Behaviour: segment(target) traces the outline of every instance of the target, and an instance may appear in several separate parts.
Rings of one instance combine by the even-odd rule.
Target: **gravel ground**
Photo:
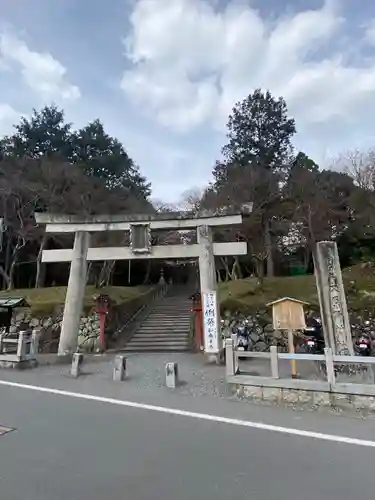
[[[127,370],[126,387],[144,389],[166,390],[165,385],[165,366],[167,362],[178,362],[180,384],[175,390],[178,394],[193,396],[212,396],[218,398],[227,398],[232,396],[232,389],[225,383],[225,366],[220,366],[213,364],[208,364],[203,354],[183,353],[127,353]],[[104,356],[91,356],[84,359],[80,380],[84,380],[85,384],[104,384],[112,381],[114,355],[106,355]],[[51,380],[68,376],[70,365],[47,365],[22,373],[25,383],[32,383],[45,379]]]
[[[174,362],[178,363],[179,376],[180,384],[178,388],[178,392],[194,396],[204,396],[208,395],[218,397],[229,397],[232,393],[225,381],[225,367],[212,364],[208,365],[203,355],[199,354],[179,353],[166,353],[162,354],[156,353],[154,354],[131,354],[127,356],[127,368],[129,379],[129,383],[137,386],[161,388],[165,388],[165,365],[169,362]],[[112,366],[110,366],[110,375],[112,375]]]

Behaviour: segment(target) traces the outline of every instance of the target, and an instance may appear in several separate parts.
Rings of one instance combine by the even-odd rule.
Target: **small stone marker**
[[[113,380],[116,381],[120,382],[124,380],[126,376],[126,359],[123,355],[119,355],[115,357],[114,363],[113,376]]]
[[[82,362],[83,362],[83,354],[81,353],[74,353],[73,355],[71,368],[70,373],[72,377],[76,378],[80,375]]]
[[[32,332],[31,340],[32,340],[30,347],[30,354],[37,356],[39,352],[39,347],[40,331],[36,329],[33,329]]]
[[[174,362],[168,362],[170,363],[166,363],[165,370],[166,382],[166,386],[169,388],[175,388],[178,384],[178,364]]]

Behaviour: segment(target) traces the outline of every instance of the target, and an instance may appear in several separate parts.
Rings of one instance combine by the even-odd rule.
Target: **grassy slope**
[[[251,278],[220,284],[220,298],[223,309],[237,310],[244,310],[242,311],[264,308],[267,303],[282,297],[287,296],[293,297],[310,303],[314,308],[318,306],[318,300],[314,275],[308,275],[304,276],[286,277],[267,279],[266,278],[262,290],[257,285],[256,279]],[[348,306],[354,310],[359,310],[365,308],[375,310],[375,267],[367,265],[358,265],[351,268],[348,268],[343,271],[344,284],[347,296]]]
[[[66,287],[49,287],[51,288],[28,289],[19,289],[8,292],[4,291],[0,291],[0,297],[25,297],[34,312],[49,312],[54,310],[55,308],[64,304],[66,293]],[[112,300],[119,304],[126,302],[148,291],[150,287],[105,287],[99,290],[92,286],[86,287],[84,304],[85,308],[93,307],[94,303],[93,296],[99,293],[109,295]]]
[[[257,284],[256,279],[250,278],[220,284],[220,299],[223,309],[248,311],[265,308],[268,302],[285,296],[289,296],[308,302],[314,307],[318,307],[318,301],[314,275],[284,277],[266,279],[261,290]],[[354,310],[369,309],[375,312],[375,266],[358,265],[343,271],[343,276],[349,307]],[[66,292],[66,287],[53,287],[37,289],[24,289],[14,290],[10,292],[0,291],[0,297],[25,297],[34,312],[49,312],[64,304]],[[100,290],[100,293],[107,294],[118,304],[124,303],[148,291],[150,287],[107,287]],[[93,287],[87,287],[85,297],[85,309],[94,306],[93,295],[98,294],[98,290]],[[350,283],[355,282],[355,290]]]

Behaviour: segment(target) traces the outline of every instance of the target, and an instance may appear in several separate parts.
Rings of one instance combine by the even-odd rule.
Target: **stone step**
[[[161,315],[164,314],[179,313],[192,315],[190,309],[182,308],[153,308],[152,310],[152,314],[153,313]]]
[[[176,344],[189,344],[189,338],[188,334],[183,337],[176,337],[173,335],[168,336],[158,335],[150,335],[146,337],[148,338],[134,336],[128,343],[128,345],[141,344],[171,344],[169,343]]]
[[[187,307],[185,308],[191,307],[192,303],[192,301],[163,301],[153,304],[157,307],[161,306],[170,307]]]
[[[151,314],[151,315],[146,318],[144,322],[153,320],[156,323],[160,323],[167,322],[171,323],[174,322],[178,322],[188,324],[190,324],[191,318],[189,318],[177,315],[178,316],[162,316],[164,317],[155,316]]]
[[[181,308],[188,309],[192,307],[192,304],[183,304],[179,303],[171,304],[162,303],[158,304],[154,304],[154,306],[152,307],[159,308]]]
[[[160,313],[156,313],[152,312],[147,316],[149,317],[153,317],[159,319],[157,320],[162,320],[165,318],[179,318],[187,320],[191,320],[191,315],[184,312],[178,312]]]
[[[182,309],[173,308],[169,309],[152,309],[151,312],[153,314],[163,315],[176,314],[182,314],[191,316],[192,314],[192,312],[188,309]]]
[[[135,345],[140,344],[144,345],[161,344],[169,344],[184,345],[188,345],[190,340],[186,337],[180,339],[178,338],[174,338],[153,336],[153,337],[145,339],[143,338],[134,337],[131,342],[130,341],[128,345]]]
[[[177,352],[181,352],[190,351],[190,346],[172,346],[159,345],[137,346],[133,346],[129,345],[120,351],[125,352]]]
[[[145,324],[149,324],[162,325],[167,324],[172,325],[176,324],[183,325],[190,325],[191,323],[190,318],[173,317],[155,318],[155,317],[151,315],[142,323]]]
[[[189,305],[178,304],[172,305],[161,304],[159,305],[155,305],[153,306],[153,310],[184,310],[189,311],[192,307],[193,306],[189,304]]]
[[[164,300],[154,303],[155,306],[182,306],[187,307],[191,306],[193,302],[191,301],[184,301],[178,300],[174,301],[168,300]]]
[[[182,346],[189,345],[189,341],[187,339],[179,341],[180,340],[175,340],[171,339],[167,340],[163,340],[151,339],[150,341],[146,342],[144,342],[136,340],[132,341],[127,344],[129,346],[134,346],[138,345],[143,347],[145,346],[160,345],[173,346],[171,345]]]
[[[159,321],[168,320],[175,320],[180,319],[184,321],[190,321],[192,318],[191,319],[190,315],[179,314],[161,315],[156,315],[152,313],[148,315],[146,319],[151,318],[152,318]]]
[[[134,338],[137,338],[141,336],[145,338],[150,338],[154,336],[163,336],[167,338],[185,338],[189,336],[191,332],[187,331],[168,331],[161,329],[159,330],[140,330],[134,333],[134,334],[131,340]]]
[[[180,326],[176,325],[163,325],[159,323],[155,325],[150,325],[146,324],[140,325],[135,331],[135,333],[137,333],[143,330],[143,331],[148,332],[159,332],[168,331],[166,332],[171,333],[175,332],[178,333],[189,332],[191,329],[189,325],[184,325]]]
[[[181,323],[177,321],[166,322],[160,321],[154,322],[156,321],[148,321],[150,322],[145,322],[141,324],[138,328],[146,327],[146,329],[162,329],[166,328],[169,330],[177,329],[182,330],[190,330],[192,324],[188,323]]]
[[[178,335],[166,335],[161,333],[149,334],[138,334],[136,333],[132,338],[130,342],[136,341],[143,342],[151,342],[154,340],[167,341],[171,340],[180,342],[184,342],[189,339],[189,335],[188,334]]]
[[[144,323],[150,321],[157,324],[162,324],[166,323],[173,324],[171,323],[190,324],[191,322],[191,318],[187,318],[182,316],[176,315],[178,316],[171,316],[155,317],[155,316],[151,314],[144,321]]]
[[[148,325],[144,324],[139,327],[135,332],[136,333],[141,331],[148,332],[159,331],[164,332],[162,331],[175,332],[188,332],[191,330],[190,329],[189,325],[185,326],[184,325],[180,326],[176,325],[159,325],[161,324],[153,325]]]
[[[134,338],[135,338],[139,335],[142,335],[144,337],[149,337],[159,335],[164,335],[170,338],[178,337],[178,338],[182,337],[185,338],[189,336],[191,331],[187,330],[178,330],[180,331],[161,329],[157,330],[153,329],[154,330],[139,330],[135,333],[130,341]]]
[[[140,325],[138,329],[144,327],[148,329],[159,329],[168,328],[169,330],[178,329],[186,329],[190,330],[190,323],[181,323],[177,321],[173,322],[164,322],[158,321],[156,322],[152,321],[148,321],[150,322],[145,322]]]
[[[164,311],[177,310],[181,311],[182,310],[188,312],[192,309],[192,306],[178,305],[169,306],[163,305],[159,305],[161,306],[155,306],[154,305],[153,310]]]
[[[156,307],[162,306],[169,307],[188,307],[192,305],[192,302],[188,301],[173,301],[175,302],[169,301],[161,301],[153,304]]]
[[[148,344],[155,343],[171,342],[180,343],[188,343],[189,341],[189,337],[190,336],[186,335],[179,337],[173,336],[153,335],[149,335],[145,337],[143,336],[134,336],[132,339],[129,343],[129,345],[133,345],[135,343],[150,343]]]
[[[189,311],[183,310],[178,310],[160,311],[152,310],[151,312],[150,310],[150,315],[154,315],[159,317],[170,316],[178,316],[191,317],[192,315],[193,314]]]
[[[126,352],[164,352],[187,351],[191,349],[190,335],[192,312],[192,302],[188,297],[190,294],[183,290],[181,296],[171,295],[167,295],[155,304],[147,318],[142,322],[129,341],[123,350]]]
[[[190,311],[183,310],[179,310],[161,311],[152,310],[150,313],[150,315],[154,315],[159,317],[168,316],[178,316],[191,317],[192,315]]]
[[[140,331],[138,330],[143,329],[150,331],[151,330],[162,330],[175,331],[173,330],[180,331],[189,331],[190,329],[190,324],[186,324],[170,323],[170,324],[158,322],[156,323],[144,323],[139,326],[136,331]]]
[[[176,303],[174,302],[183,303],[190,303],[193,301],[185,297],[177,296],[164,296],[163,298],[157,301],[157,303],[163,303],[161,302],[170,303]]]

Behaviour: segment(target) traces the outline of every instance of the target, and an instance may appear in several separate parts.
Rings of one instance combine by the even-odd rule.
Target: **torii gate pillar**
[[[214,321],[215,335],[219,343],[221,343],[220,326],[220,309],[217,294],[217,284],[215,262],[215,258],[213,246],[212,228],[206,225],[197,227],[197,241],[200,247],[199,252],[199,262],[200,288],[202,301],[204,301],[205,294],[209,294],[211,292],[215,292],[215,302],[213,306],[216,321]],[[215,354],[211,354],[208,352],[208,361],[218,363],[220,359],[220,352]],[[204,337],[206,343],[208,337],[206,331]],[[204,347],[205,353],[209,350],[206,344]],[[203,308],[203,314],[205,313]]]
[[[199,259],[200,283],[201,293],[207,293],[211,291],[216,291],[217,287],[216,278],[215,260],[213,248],[212,229],[208,226],[197,226],[197,241],[200,246]]]
[[[58,351],[58,355],[64,355],[75,352],[78,344],[78,333],[84,298],[86,284],[87,264],[87,255],[90,242],[90,232],[78,231],[75,234],[74,245],[67,290]]]

